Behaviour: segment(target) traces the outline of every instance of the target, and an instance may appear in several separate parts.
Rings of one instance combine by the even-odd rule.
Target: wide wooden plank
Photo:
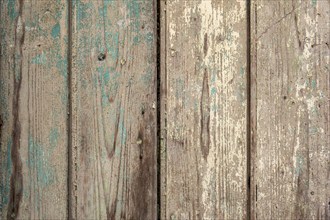
[[[246,1],[234,0],[229,1],[209,0],[169,0],[162,3],[161,14],[162,30],[161,97],[162,101],[161,150],[161,180],[162,206],[161,215],[162,219],[242,219],[246,217],[246,182],[247,164],[246,123],[247,101],[246,97],[247,67],[246,59],[247,31]]]
[[[299,0],[292,1],[282,0],[275,1],[259,0],[253,0],[251,9],[252,51],[252,110],[253,134],[252,138],[253,148],[252,159],[253,163],[252,200],[252,219],[329,219],[330,191],[329,163],[330,143],[330,92],[329,63],[330,51],[329,47],[330,31],[330,2],[322,0],[303,1]]]
[[[67,146],[68,142],[67,133],[67,112],[68,98],[66,65],[67,61],[67,0],[47,1],[32,0],[28,1],[0,0],[0,44],[1,48],[0,67],[0,146],[1,150],[0,163],[0,219],[64,219],[67,215]]]
[[[156,124],[157,120],[156,51],[156,0],[104,0],[100,1],[80,0],[74,0],[72,7],[72,40],[72,65],[73,69],[72,82],[72,170],[72,216],[77,219],[156,219],[157,213],[156,169],[157,163],[157,133]]]

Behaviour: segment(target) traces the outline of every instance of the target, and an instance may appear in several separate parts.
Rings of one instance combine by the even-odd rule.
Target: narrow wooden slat
[[[42,1],[36,0],[25,1],[1,0],[0,5],[0,44],[1,48],[0,67],[0,146],[1,150],[0,157],[0,219],[54,219],[65,218],[67,214],[67,113],[68,98],[66,65],[67,61],[66,51],[67,31],[67,4],[65,0]]]
[[[72,198],[73,202],[72,215],[78,219],[156,219],[157,201],[156,173],[157,159],[156,154],[157,150],[156,127],[157,118],[156,54],[156,1],[150,0],[102,0],[98,1],[76,0],[73,3],[73,44],[72,109],[73,139],[72,183],[73,187]]]
[[[162,36],[162,53],[161,71],[162,79],[161,92],[162,120],[161,141],[162,206],[161,215],[162,219],[242,219],[246,217],[246,110],[247,106],[246,93],[246,50],[247,40],[246,1],[193,0],[169,0],[162,3]]]
[[[252,94],[252,110],[253,134],[252,138],[253,146],[253,179],[251,187],[253,191],[252,204],[252,219],[329,219],[330,190],[329,186],[330,126],[329,118],[330,106],[329,50],[330,28],[330,6],[329,1],[320,0],[306,1],[292,1],[280,0],[276,1],[254,0],[252,4],[252,71],[253,75]]]

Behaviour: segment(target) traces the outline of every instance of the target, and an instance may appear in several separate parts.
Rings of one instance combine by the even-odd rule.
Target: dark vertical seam
[[[251,147],[252,149],[251,142],[252,129],[251,126],[251,113],[252,115],[251,108],[251,13],[250,15],[251,9],[251,0],[247,0],[247,6],[246,4],[247,10],[247,15],[246,13],[247,19],[247,42],[246,40],[247,46],[247,79],[247,125],[246,123],[247,129],[246,135],[247,143],[247,193],[246,191],[247,197],[246,212],[247,218],[245,219],[250,220],[251,218],[251,174]]]
[[[160,90],[161,84],[161,67],[160,69],[161,63],[161,44],[160,33],[161,29],[160,18],[161,8],[160,10],[161,5],[160,0],[155,0],[156,6],[156,22],[157,28],[156,26],[157,32],[156,40],[157,66],[157,219],[160,220],[161,208],[161,148],[161,115],[161,93],[160,95],[161,88]]]
[[[68,92],[68,104],[67,102],[68,108],[67,126],[68,140],[68,177],[67,181],[68,195],[67,207],[68,219],[74,219],[73,213],[72,208],[73,210],[72,199],[73,191],[72,187],[73,179],[72,162],[73,156],[72,151],[73,153],[72,134],[72,122],[73,124],[72,116],[73,118],[72,112],[73,114],[72,107],[72,73],[72,7],[72,1],[74,0],[67,0],[68,4],[68,9],[67,13],[68,21],[67,19],[68,25],[68,30],[67,28],[68,33],[67,56],[67,76],[68,84],[67,82]]]

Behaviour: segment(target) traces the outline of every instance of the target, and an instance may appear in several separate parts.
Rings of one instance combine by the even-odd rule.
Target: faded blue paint
[[[9,201],[10,187],[10,179],[12,172],[11,150],[12,148],[12,139],[9,139],[7,142],[7,152],[6,158],[5,160],[1,162],[1,166],[4,173],[2,173],[3,177],[0,187],[1,199],[0,210],[2,207],[2,205],[7,205]]]
[[[32,57],[31,63],[36,64],[46,64],[47,60],[47,58],[45,54],[43,53],[36,55],[33,59]]]
[[[0,95],[0,106],[2,106],[2,110],[3,109],[0,114],[1,114],[1,118],[2,118],[4,122],[7,121],[9,116],[7,95]],[[5,80],[0,80],[0,94],[6,94],[5,90],[6,91],[7,91],[5,85]]]
[[[49,143],[52,148],[55,148],[57,146],[59,134],[58,128],[52,128],[49,135]]]
[[[93,2],[83,3],[79,0],[78,2],[77,0],[77,26],[78,30],[82,28],[86,27],[86,26],[83,21],[88,18],[89,18],[90,11],[92,11],[93,7]],[[76,4],[75,2],[74,4]]]
[[[58,38],[60,35],[60,24],[58,23],[54,25],[52,29],[51,34],[53,38]]]
[[[121,141],[122,145],[125,145],[126,143],[127,137],[127,133],[124,120],[124,111],[122,108],[121,113],[121,118],[119,126],[120,134]]]
[[[147,43],[152,43],[154,40],[154,34],[151,32],[150,32],[146,34],[145,38]]]
[[[15,59],[16,67],[17,67],[19,68],[14,68],[15,74],[15,78],[18,82],[20,80],[21,74],[21,66],[19,64],[21,61],[22,57],[21,55],[16,53],[15,55]]]
[[[317,0],[311,0],[312,2],[313,7],[315,7],[317,4]]]
[[[217,88],[216,87],[212,87],[211,90],[211,95],[216,95],[217,93]]]
[[[119,55],[119,32],[113,32],[115,33],[110,32],[106,32],[106,46],[108,53],[111,57],[113,59],[118,59]]]
[[[127,136],[127,131],[125,125],[124,117],[125,111],[125,109],[121,108],[120,111],[120,116],[118,128],[119,132],[119,135],[118,133],[121,143],[121,145],[125,145],[126,144]],[[120,156],[121,152],[121,147],[117,147],[115,151],[115,155],[118,156]]]
[[[153,70],[149,67],[146,73],[141,76],[141,78],[142,82],[146,85],[150,85],[151,81],[152,83],[153,77]]]
[[[17,12],[15,7],[16,3],[16,1],[14,0],[10,0],[7,2],[7,6],[8,14],[9,16],[12,21],[15,20],[18,14],[18,12]]]
[[[103,79],[105,84],[108,84],[110,80],[110,74],[109,70],[106,70],[103,74]]]
[[[138,45],[140,41],[140,36],[135,36],[133,39],[133,45]]]
[[[44,151],[44,147],[42,146],[38,143],[31,137],[29,137],[28,147],[29,161],[27,161],[28,165],[31,170],[36,170],[36,175],[37,177],[35,181],[37,181],[39,185],[43,186],[41,187],[46,187],[52,184],[55,180],[54,171],[50,163],[48,162],[49,158],[49,151]]]
[[[67,59],[58,59],[57,64],[56,62],[56,66],[61,75],[66,79],[67,77],[67,68],[68,62],[67,64]]]
[[[299,176],[300,175],[302,168],[303,170],[304,158],[298,155],[296,159],[295,170],[295,174]]]
[[[245,70],[242,66],[240,70],[240,75],[243,76],[245,72]]]
[[[317,85],[316,79],[315,81],[314,79],[311,81],[311,85],[312,89],[316,89]]]

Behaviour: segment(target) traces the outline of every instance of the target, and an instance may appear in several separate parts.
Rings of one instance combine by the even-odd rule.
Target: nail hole
[[[98,60],[101,61],[105,60],[106,56],[104,53],[100,53],[98,56]]]

